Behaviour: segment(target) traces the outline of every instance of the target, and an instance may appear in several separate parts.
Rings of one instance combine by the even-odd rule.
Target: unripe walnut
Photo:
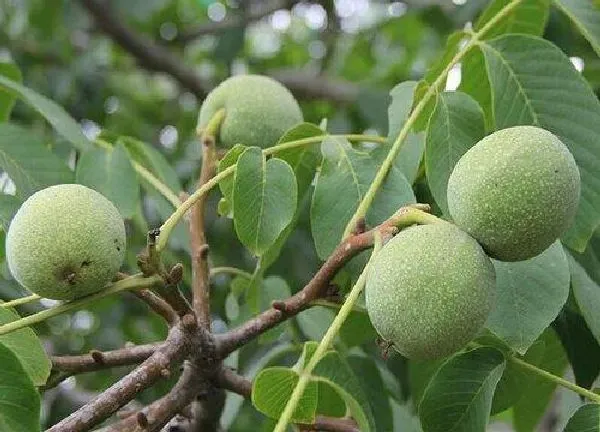
[[[503,261],[519,261],[531,258],[541,253],[566,231],[573,221],[577,210],[580,192],[580,175],[573,156],[562,142],[550,132],[534,126],[516,126],[495,132],[483,139],[465,153],[456,165],[449,179],[448,188],[448,208],[455,223],[479,241],[490,256]]]
[[[12,220],[6,238],[6,253],[9,269],[16,280],[26,288],[42,297],[61,300],[70,300],[99,291],[114,278],[124,259],[126,240],[124,222],[115,206],[101,194],[84,186],[75,184],[60,184],[38,191],[25,201]]]
[[[495,271],[492,263],[477,242],[454,225],[445,222],[414,226],[402,231],[385,245],[374,259],[367,277],[366,288],[366,306],[371,321],[378,333],[399,352],[410,359],[423,360],[444,357],[460,349],[476,336],[483,326],[492,307],[495,291]]]
[[[231,147],[237,144],[266,148],[274,145],[287,130],[303,121],[303,115],[297,102],[289,90],[273,79],[265,76],[257,75],[242,75],[228,78],[208,94],[201,107],[198,122],[198,128],[203,129],[218,110],[225,109],[225,117],[220,127],[218,143],[225,147]]]

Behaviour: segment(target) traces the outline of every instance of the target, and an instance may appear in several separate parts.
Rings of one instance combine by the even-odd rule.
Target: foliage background
[[[138,0],[113,3],[114,11],[128,26],[171,50],[187,65],[195,70],[208,89],[234,73],[263,73],[295,79],[299,84],[293,89],[301,101],[306,121],[318,124],[325,117],[330,131],[387,134],[387,111],[390,89],[401,81],[421,79],[427,67],[439,57],[449,33],[473,22],[487,2],[482,0],[385,2],[364,0],[255,2],[196,0]],[[191,190],[200,165],[200,147],[195,135],[196,117],[203,96],[182,87],[168,74],[150,72],[96,28],[81,4],[62,0],[0,0],[0,60],[16,62],[23,76],[23,83],[61,104],[80,123],[85,134],[91,138],[101,131],[109,136],[134,136],[148,143],[166,157],[184,189]],[[163,338],[167,329],[143,304],[126,296],[108,297],[91,308],[54,318],[38,328],[50,353],[63,354],[120,348],[128,341],[142,344]],[[247,345],[232,362],[242,371],[258,370],[267,361],[294,362],[302,340],[319,338],[331,319],[331,312],[317,308],[286,324],[283,342]],[[310,200],[305,198],[298,226],[288,241],[279,259],[267,274],[283,278],[293,293],[304,285],[319,265],[310,231],[308,212]],[[45,395],[43,421],[50,426],[125,372],[119,369],[73,377]],[[600,85],[600,59],[564,15],[552,8],[544,37],[560,47],[582,71],[597,93]],[[217,216],[218,193],[212,193],[207,225],[213,265],[235,266],[251,272],[255,262],[236,239],[231,220]],[[144,193],[134,216],[128,223],[130,246],[129,267],[135,266],[135,253],[143,247],[147,228],[158,226],[170,210],[152,194]],[[18,101],[12,113],[12,120],[43,136],[47,147],[66,161],[72,157],[70,145],[57,136],[33,110]],[[408,393],[408,367],[399,356],[390,357],[384,383],[397,397],[394,420],[404,424],[409,414],[401,406]],[[223,420],[234,431],[246,430],[257,422],[268,429],[266,422],[246,401],[240,409],[235,396],[231,396]],[[227,308],[235,307],[226,301],[231,277],[224,275],[213,278],[212,303],[216,330],[230,325]],[[225,31],[212,31],[186,42],[179,39],[191,28],[231,22],[246,13],[259,12],[272,3],[282,8],[259,19],[243,19]],[[182,229],[172,242],[170,262],[181,261],[189,269],[186,234]],[[23,294],[2,263],[1,298],[8,299]],[[563,394],[556,409],[559,422],[566,420],[576,401],[572,395]],[[344,89],[343,96],[315,93],[323,76]],[[356,334],[366,333],[359,348],[369,353],[377,351],[372,335],[363,324]],[[140,395],[140,401],[151,401],[169,387],[163,382]],[[431,201],[426,185],[417,183],[415,192],[426,201]],[[11,193],[11,183],[3,176],[3,191]]]

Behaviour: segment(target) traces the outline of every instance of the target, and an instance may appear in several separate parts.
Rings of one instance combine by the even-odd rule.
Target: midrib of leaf
[[[398,154],[410,130],[425,108],[433,96],[438,92],[440,87],[445,80],[452,67],[460,61],[479,41],[484,35],[524,0],[513,0],[502,9],[477,32],[471,34],[471,39],[459,50],[429,87],[419,102],[406,120],[400,131],[389,152],[376,174],[367,191],[354,214],[348,223],[343,234],[343,239],[348,237],[359,219],[365,217],[369,208],[374,200],[379,189],[382,185]]]
[[[594,36],[589,32],[585,26],[581,25],[579,20],[567,9],[562,5],[560,1],[556,0],[553,0],[554,5],[566,15],[575,25],[583,35],[590,44],[596,53],[600,54],[600,46],[594,42]]]
[[[539,121],[538,116],[531,103],[531,101],[517,76],[512,68],[504,58],[502,55],[502,53],[490,45],[484,42],[478,42],[478,44],[494,52],[499,60],[506,68],[510,76],[516,85],[518,89],[519,94],[521,94],[530,113],[532,117],[534,124],[539,126]],[[492,107],[495,107],[494,100],[494,95],[492,92]],[[494,111],[493,118],[495,123],[496,118]]]
[[[346,150],[342,144],[336,140],[334,140],[342,155],[345,162],[348,166],[354,182],[357,191],[358,199],[359,201],[363,196],[360,189],[360,182],[357,174],[353,166],[350,158]]]
[[[24,177],[28,179],[31,185],[36,186],[40,185],[28,172],[28,171],[22,168],[22,165],[17,162],[7,154],[4,150],[0,148],[0,157],[2,157],[6,164],[10,164],[14,166]]]
[[[474,401],[478,400],[484,388],[490,379],[491,379],[495,372],[500,366],[496,366],[488,373],[486,378],[482,381],[480,386],[474,394],[470,402],[465,405],[466,409],[454,425],[448,432],[453,432],[461,423],[465,417],[471,410],[474,404]]]
[[[261,202],[260,209],[258,216],[257,231],[255,238],[255,250],[258,250],[259,239],[262,228],[262,220],[264,211],[265,201],[266,176],[267,175],[266,170],[266,162],[265,157],[261,154],[261,191],[260,198]]]

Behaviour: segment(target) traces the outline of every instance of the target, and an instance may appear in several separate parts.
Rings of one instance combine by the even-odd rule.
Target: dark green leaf
[[[431,191],[437,203],[445,214],[449,214],[447,204],[447,186],[450,175],[455,165],[465,152],[485,136],[485,128],[483,112],[475,100],[466,94],[459,92],[447,92],[440,95],[438,102],[429,122],[426,139],[426,155],[425,162],[427,177]]]
[[[0,425],[3,432],[35,432],[40,431],[40,397],[31,380],[23,368],[19,360],[11,350],[0,344],[0,363],[2,367],[0,370],[0,381],[2,384],[0,387]]]
[[[237,234],[242,243],[256,255],[262,255],[277,239],[280,234],[292,220],[297,206],[297,185],[293,170],[286,162],[280,159],[272,158],[267,161],[259,148],[248,148],[239,158],[234,178],[233,199],[234,223]]]
[[[2,88],[14,96],[18,97],[37,111],[52,125],[57,132],[70,142],[73,146],[79,150],[87,150],[92,147],[88,140],[83,134],[79,125],[66,113],[64,109],[49,99],[18,83],[4,76],[0,75],[0,88]]]
[[[588,327],[600,345],[600,314],[597,313],[600,311],[600,287],[591,279],[583,268],[569,255],[569,262],[571,273],[571,284],[573,293],[582,315],[585,320]]]
[[[49,358],[46,354],[41,342],[31,328],[28,327],[0,336],[0,345],[3,345],[12,350],[35,385],[40,386],[44,385],[50,373],[51,365]],[[20,318],[17,314],[8,309],[0,307],[0,324],[5,324]]]
[[[486,324],[487,328],[514,349],[523,354],[557,316],[568,298],[570,277],[568,263],[560,242],[557,241],[549,248],[541,254],[529,260],[518,262],[509,262],[493,261],[496,271],[497,289],[495,306]]]
[[[513,423],[517,432],[531,432],[539,422],[546,411],[556,388],[556,383],[540,377],[533,376],[528,371],[526,380],[522,382],[518,401],[513,407]],[[548,328],[540,338],[543,343],[543,353],[541,345],[536,348],[532,348],[532,353],[525,358],[540,368],[555,375],[562,376],[568,363],[564,350],[555,332]]]
[[[563,432],[600,432],[600,404],[589,404],[581,406],[569,420]]]
[[[581,315],[569,309],[565,308],[553,324],[554,328],[558,334],[566,352],[574,372],[576,383],[582,387],[589,388],[598,376],[600,369],[600,345],[588,328],[585,321]]]
[[[573,21],[581,33],[588,41],[599,56],[600,54],[600,9],[597,3],[595,5],[594,0],[553,0],[554,4]]]
[[[5,123],[0,125],[0,166],[9,176],[16,185],[16,195],[20,198],[26,198],[38,190],[54,184],[69,183],[73,182],[73,174],[64,162],[51,152],[37,135],[17,125]]]
[[[524,405],[532,405],[526,408],[529,416],[533,419],[534,415],[542,414],[554,390],[555,386],[512,362],[508,362],[505,370],[494,395],[491,413],[495,414],[503,411],[520,402],[523,398],[524,393],[530,393],[535,399],[535,403],[528,400],[523,400],[523,404],[518,407],[522,411]],[[558,337],[552,329],[548,328],[531,346],[521,358],[528,363],[546,370],[551,369],[553,373],[561,374],[566,364],[566,358]]]
[[[13,94],[0,90],[0,122],[4,122],[9,119],[12,108],[14,105],[16,98]],[[17,83],[22,83],[22,78],[21,73],[18,67],[14,63],[0,62],[0,74]]]
[[[377,366],[373,360],[367,357],[353,355],[347,358],[348,362],[366,395],[372,409],[377,431],[393,431],[393,417],[388,394],[385,390],[385,385]]]
[[[573,154],[580,170],[582,187],[579,209],[573,225],[563,237],[568,246],[580,252],[584,250],[587,242],[600,222],[600,172],[597,168],[600,164],[600,148],[595,144],[600,132],[600,103],[580,73],[576,71],[567,56],[558,48],[549,42],[536,37],[521,35],[507,35],[480,45],[484,54],[493,96],[492,110],[496,128],[500,129],[521,124],[533,124],[553,132],[567,145]]]
[[[505,367],[505,359],[501,352],[493,348],[485,347],[458,354],[448,360],[437,372],[429,382],[419,406],[419,414],[424,432],[446,432],[450,430],[454,432],[484,431],[488,422],[492,398],[497,384]]]
[[[10,222],[22,203],[22,201],[16,197],[11,195],[0,194],[0,222],[5,232],[7,233]]]
[[[258,410],[269,417],[276,419],[280,417],[299,379],[298,374],[294,371],[288,368],[282,367],[271,367],[263,370],[257,375],[253,383],[252,392],[252,403]],[[317,407],[318,393],[317,383],[311,380],[308,384],[292,416],[292,422],[313,423]]]
[[[76,178],[78,183],[85,185],[101,193],[115,205],[124,218],[131,218],[137,210],[140,198],[138,178],[131,164],[128,153],[123,144],[119,144],[110,150],[100,149],[93,149],[83,153],[77,165]]]
[[[314,143],[276,152],[273,156],[286,161],[292,168],[295,174],[298,186],[298,199],[302,197],[310,185],[314,177],[316,168],[319,161],[318,143]],[[277,145],[306,138],[318,136],[323,136],[325,132],[317,126],[310,123],[302,123],[287,131],[279,140]]]

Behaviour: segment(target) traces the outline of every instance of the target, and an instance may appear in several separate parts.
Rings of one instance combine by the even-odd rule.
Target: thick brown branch
[[[186,315],[177,326],[172,327],[164,344],[139,366],[126,376],[111,386],[92,401],[49,429],[48,432],[85,432],[108,417],[131,400],[141,391],[167,375],[165,371],[180,363],[190,350],[192,335],[192,330],[195,330],[195,318]]]
[[[251,10],[246,15],[237,15],[229,17],[220,22],[213,22],[205,23],[189,29],[183,30],[175,40],[176,42],[187,43],[202,36],[215,34],[234,29],[246,25],[251,22],[257,21],[273,13],[278,10],[289,8],[294,4],[299,2],[296,0],[273,0],[269,1],[265,1],[253,2],[257,5],[254,9],[250,3]]]
[[[141,66],[151,71],[167,73],[177,81],[183,87],[192,92],[200,98],[204,98],[212,86],[201,80],[192,68],[186,66],[184,60],[175,55],[168,49],[143,35],[133,31],[123,23],[110,7],[108,2],[97,0],[79,0],[94,18],[97,26],[125,50],[134,56],[139,62]],[[343,103],[352,102],[356,100],[359,91],[358,86],[348,81],[341,80],[294,71],[274,71],[268,74],[280,81],[300,97],[305,97],[310,99],[321,98]]]
[[[199,371],[195,369],[192,365],[186,364],[184,371],[175,385],[168,394],[154,402],[135,415],[129,415],[124,419],[109,427],[106,432],[128,432],[139,431],[139,417],[144,418],[148,425],[142,431],[149,432],[160,431],[163,426],[169,422],[169,420],[179,413],[194,400],[198,392],[199,382],[198,384]]]
[[[305,424],[299,425],[303,431],[320,431],[343,432],[359,432],[356,422],[348,418],[338,418],[323,416],[317,416],[314,424]],[[218,375],[215,383],[223,388],[243,396],[247,398],[251,398],[252,386],[252,382],[228,368],[223,368]]]
[[[161,348],[163,344],[150,344],[128,347],[116,350],[103,352],[97,351],[83,355],[73,356],[54,356],[51,358],[53,369],[59,371],[75,374],[93,371],[112,367],[137,364],[144,361],[156,351]]]
[[[179,317],[175,310],[171,306],[170,304],[150,290],[145,289],[143,290],[133,291],[132,293],[143,301],[155,312],[159,315],[163,317],[169,326],[171,326],[177,321]]]

